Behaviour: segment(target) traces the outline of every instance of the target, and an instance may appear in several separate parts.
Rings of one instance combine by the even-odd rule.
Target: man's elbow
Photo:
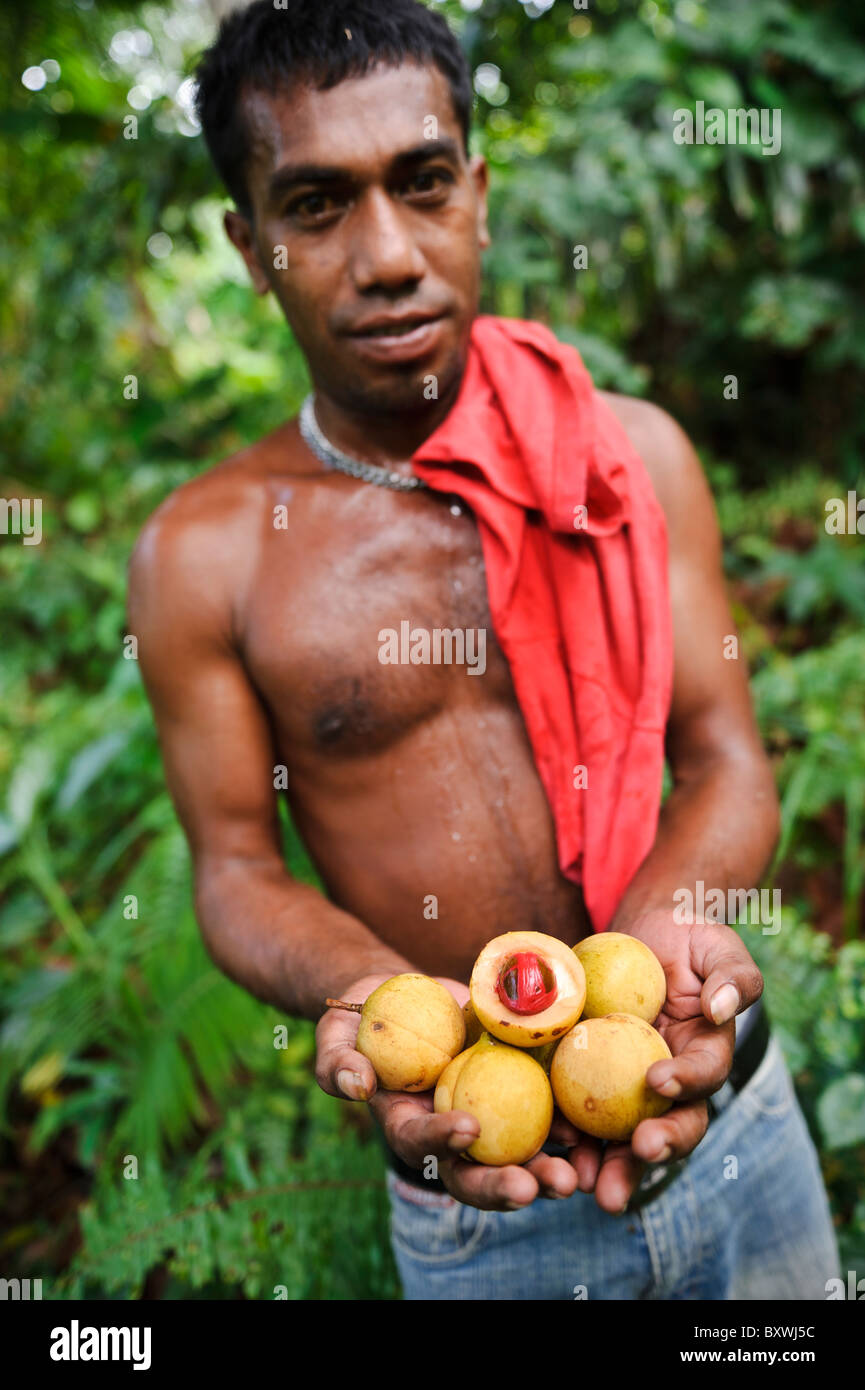
[[[781,838],[782,823],[780,802],[775,777],[770,760],[761,747],[758,753],[732,758],[729,764],[728,771],[732,786],[748,797],[752,811],[755,815],[767,865],[774,856]]]
[[[193,906],[204,945],[212,961],[221,972],[236,980],[237,953],[243,949],[239,938],[247,932],[251,905],[258,900],[264,881],[272,882],[276,875],[284,873],[284,866],[276,860],[226,854],[200,853],[193,856]]]
[[[196,919],[204,946],[213,964],[224,974],[232,978],[230,941],[232,916],[231,905],[231,894],[227,892],[228,884],[221,877],[217,870],[204,870],[196,864],[194,875],[193,905]]]

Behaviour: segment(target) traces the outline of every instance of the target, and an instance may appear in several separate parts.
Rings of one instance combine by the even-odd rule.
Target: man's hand
[[[330,1008],[321,1016],[316,1028],[316,1079],[320,1087],[329,1095],[354,1100],[369,1100],[376,1091],[377,1079],[371,1062],[355,1048],[360,1019],[359,1013]],[[363,1004],[376,987],[392,976],[386,973],[367,975],[355,982],[342,993],[345,1002]]]
[[[566,1159],[541,1153],[524,1166],[489,1167],[458,1157],[480,1135],[479,1121],[465,1112],[455,1111],[434,1115],[432,1093],[411,1094],[378,1089],[372,1064],[354,1048],[360,1017],[354,1013],[330,1008],[317,1025],[316,1080],[327,1094],[368,1101],[391,1149],[409,1166],[422,1171],[430,1157],[437,1159],[438,1174],[451,1194],[462,1203],[490,1210],[514,1210],[528,1205],[538,1197],[567,1197],[577,1189],[577,1173]],[[344,995],[347,1002],[363,1002],[388,975],[375,975],[356,981]],[[556,1116],[550,1138],[564,1144],[577,1143],[577,1133],[563,1118]],[[468,989],[458,981],[440,978],[462,1007],[468,998]]]
[[[656,1024],[674,1057],[654,1063],[647,1072],[647,1082],[654,1090],[678,1103],[661,1118],[643,1120],[628,1143],[606,1144],[582,1135],[570,1155],[582,1192],[593,1192],[603,1211],[622,1213],[639,1183],[647,1162],[659,1163],[687,1156],[701,1140],[709,1123],[705,1099],[723,1086],[732,1065],[735,1040],[734,1017],[761,997],[763,978],[736,931],[725,925],[701,922],[678,924],[669,911],[649,912],[625,926],[617,927],[647,944],[664,965],[668,996]]]
[[[570,1196],[577,1189],[577,1173],[565,1158],[540,1153],[523,1166],[512,1164],[500,1167],[481,1165],[458,1156],[479,1136],[480,1128],[477,1119],[465,1112],[453,1111],[438,1115],[432,1113],[433,1099],[432,1094],[412,1095],[380,1091],[371,1104],[391,1148],[411,1166],[422,1170],[427,1159],[434,1155],[438,1162],[438,1174],[448,1191],[460,1202],[486,1210],[515,1210],[529,1205],[538,1197],[557,1198]],[[555,1116],[550,1138],[563,1144],[574,1144],[578,1137],[575,1130],[561,1117]]]

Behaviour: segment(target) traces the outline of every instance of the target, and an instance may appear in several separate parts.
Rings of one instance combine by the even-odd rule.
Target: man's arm
[[[572,1157],[582,1191],[592,1191],[604,1210],[620,1212],[641,1179],[644,1163],[684,1157],[700,1142],[709,1121],[704,1099],[719,1089],[730,1071],[735,1040],[734,1016],[760,997],[763,979],[736,931],[724,924],[680,923],[674,916],[676,890],[694,888],[698,879],[708,888],[750,888],[760,881],[778,837],[778,803],[772,775],[754,720],[743,658],[728,659],[735,628],[725,592],[719,532],[713,502],[696,454],[684,433],[664,412],[643,403],[610,398],[648,469],[667,521],[674,644],[674,691],[666,745],[675,787],[662,810],[656,842],[625,893],[609,928],[639,937],[660,957],[667,979],[667,1000],[657,1024],[672,1050],[673,1060],[655,1063],[646,1074],[648,1083],[677,1104],[661,1118],[641,1122],[628,1145],[607,1145],[602,1157],[599,1145],[582,1139]]]
[[[771,768],[763,748],[751,705],[746,664],[741,653],[723,578],[721,540],[713,501],[698,458],[686,435],[667,414],[653,406],[640,405],[639,423],[631,424],[631,435],[642,442],[641,451],[666,518],[669,544],[669,573],[674,642],[673,698],[667,734],[667,751],[674,787],[661,812],[655,845],[626,892],[617,911],[614,929],[653,909],[672,910],[675,890],[691,887],[701,878],[707,889],[749,888],[759,883],[777,843],[779,825],[778,800]]]
[[[234,646],[230,626],[231,601],[213,559],[213,536],[195,520],[184,519],[175,509],[154,516],[141,534],[129,567],[128,628],[137,637],[139,661],[158,730],[167,783],[193,858],[196,912],[206,947],[220,969],[254,995],[292,1014],[318,1020],[327,995],[338,994],[365,976],[388,976],[410,968],[405,959],[384,945],[360,921],[326,901],[316,890],[292,879],[283,864],[274,780],[275,754],[268,720]]]

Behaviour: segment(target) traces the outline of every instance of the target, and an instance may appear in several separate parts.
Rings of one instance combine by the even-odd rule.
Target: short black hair
[[[456,37],[443,18],[416,0],[283,0],[279,8],[270,0],[257,0],[246,8],[232,12],[222,21],[215,43],[202,55],[194,76],[197,82],[196,109],[213,162],[238,209],[247,217],[252,217],[246,175],[250,144],[239,101],[244,91],[257,90],[274,93],[300,81],[326,91],[347,78],[362,75],[377,62],[395,66],[407,61],[437,66],[449,82],[467,153],[473,100],[470,68]]]

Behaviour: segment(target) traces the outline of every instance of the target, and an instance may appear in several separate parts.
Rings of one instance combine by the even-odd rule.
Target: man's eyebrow
[[[303,184],[312,186],[354,182],[357,173],[345,167],[309,164],[287,165],[280,166],[271,177],[268,187],[268,198],[273,201],[292,187]],[[446,158],[455,163],[459,163],[459,145],[449,137],[436,140],[426,140],[411,148],[400,152],[392,158],[389,173],[397,173],[406,168],[432,158]]]
[[[393,160],[393,167],[400,167],[417,163],[430,158],[446,158],[455,163],[459,163],[459,147],[455,140],[448,138],[443,138],[435,140],[424,140],[414,147],[408,150],[400,152]]]
[[[282,165],[271,177],[268,187],[268,195],[271,200],[275,200],[283,193],[293,186],[300,184],[317,185],[351,181],[351,171],[333,166],[301,165]]]

